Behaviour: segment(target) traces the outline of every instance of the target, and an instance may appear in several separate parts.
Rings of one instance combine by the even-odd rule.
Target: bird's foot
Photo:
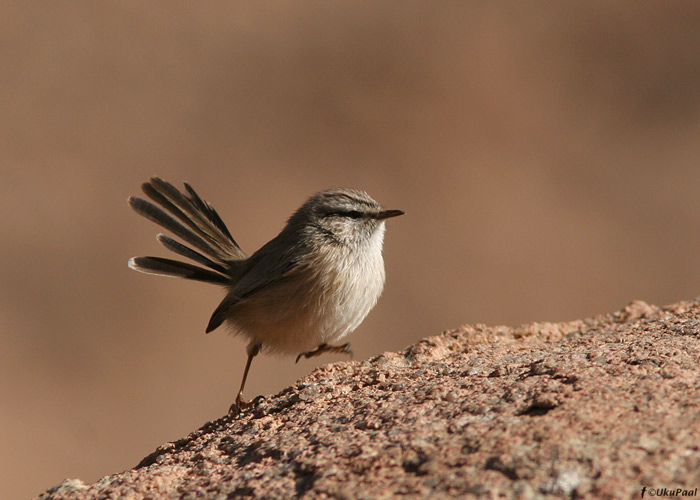
[[[237,396],[235,401],[230,407],[228,413],[234,415],[238,415],[244,411],[252,407],[254,403],[244,401],[242,398],[242,391]]]
[[[297,357],[296,360],[297,363],[303,357],[308,359],[322,354],[328,352],[347,354],[349,354],[352,359],[353,353],[350,348],[350,344],[346,343],[341,345],[330,345],[325,343],[320,345],[314,350],[307,352],[300,353]]]

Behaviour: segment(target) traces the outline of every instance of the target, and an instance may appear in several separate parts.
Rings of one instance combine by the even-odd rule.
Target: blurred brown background
[[[234,397],[244,360],[244,342],[219,332],[205,337],[204,326],[223,293],[206,285],[141,275],[126,269],[128,256],[166,252],[155,243],[156,226],[136,216],[124,202],[153,173],[175,182],[187,179],[216,207],[243,248],[251,253],[278,232],[287,216],[311,193],[330,186],[360,186],[391,208],[402,208],[408,215],[389,222],[385,249],[388,283],[381,303],[350,340],[359,361],[464,323],[515,324],[533,321],[563,321],[611,311],[636,298],[659,304],[695,297],[700,290],[700,5],[696,2],[599,2],[532,4],[525,2],[263,2],[9,2],[1,17],[0,146],[2,258],[0,264],[0,468],[3,472],[2,498],[28,498],[70,476],[89,481],[132,466],[163,442],[177,438],[225,412]],[[246,395],[276,393],[320,364],[344,358],[335,356],[299,362],[262,356],[254,364]]]

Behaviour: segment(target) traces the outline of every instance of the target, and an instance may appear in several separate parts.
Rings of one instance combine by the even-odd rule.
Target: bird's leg
[[[256,344],[250,343],[247,349],[248,356],[243,375],[239,391],[234,402],[229,409],[229,413],[238,413],[242,410],[249,408],[251,404],[244,401],[242,398],[245,385],[249,371],[253,358],[260,352],[260,344]]]
[[[350,344],[346,343],[341,345],[331,345],[323,343],[319,345],[316,349],[308,352],[304,352],[299,354],[296,359],[297,364],[302,357],[309,358],[317,356],[327,352],[349,354],[352,359],[353,353],[350,348]]]

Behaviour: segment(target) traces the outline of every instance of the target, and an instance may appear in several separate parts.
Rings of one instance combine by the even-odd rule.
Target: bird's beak
[[[376,214],[375,218],[378,220],[383,220],[389,218],[396,217],[404,214],[406,212],[404,212],[400,210],[385,210]]]

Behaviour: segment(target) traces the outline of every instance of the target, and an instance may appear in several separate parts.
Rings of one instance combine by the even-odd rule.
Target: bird
[[[156,238],[166,249],[193,262],[187,262],[155,256],[132,257],[128,262],[130,269],[149,274],[187,279],[223,286],[227,293],[214,311],[206,328],[207,334],[225,324],[233,334],[247,339],[247,358],[240,387],[230,411],[239,411],[250,406],[242,397],[253,358],[261,352],[285,354],[308,358],[327,352],[352,353],[349,343],[338,343],[357,328],[376,304],[384,288],[385,272],[382,251],[386,220],[405,214],[400,210],[386,210],[365,191],[348,188],[327,189],[311,196],[289,218],[280,233],[250,256],[242,250],[212,205],[202,199],[186,181],[183,192],[158,176],[142,184],[142,190],[148,199],[132,196],[128,198],[129,205],[140,215],[159,225],[181,240],[159,233]]]

